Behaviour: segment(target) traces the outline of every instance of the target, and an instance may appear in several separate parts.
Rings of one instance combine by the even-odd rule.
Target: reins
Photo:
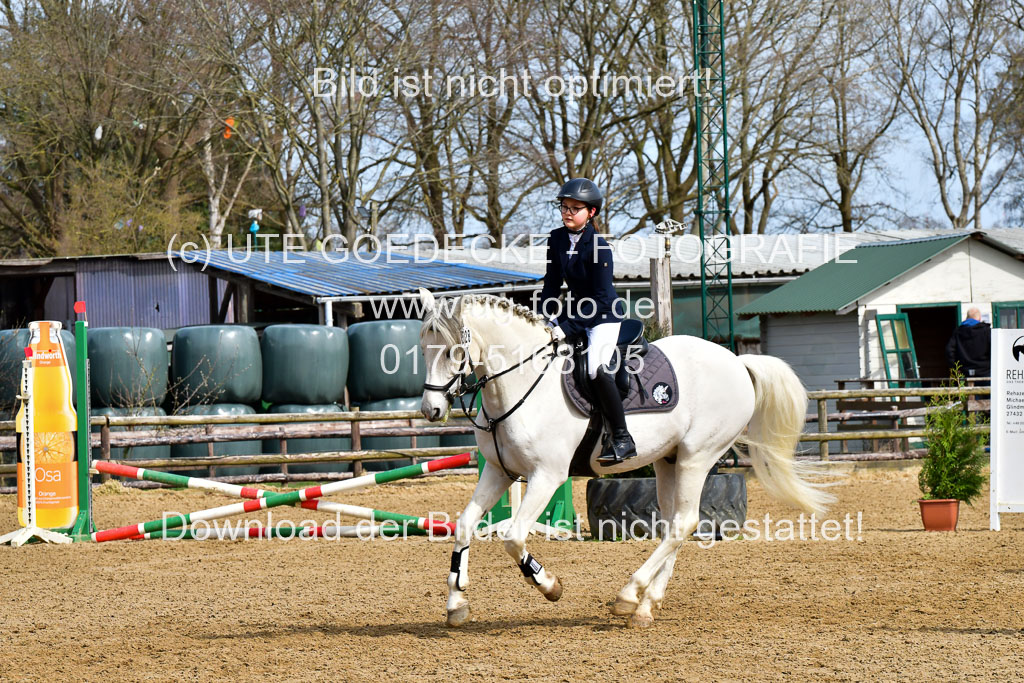
[[[512,475],[504,464],[497,441],[497,426],[521,407],[543,378],[557,356],[558,340],[554,340],[539,347],[528,357],[494,375],[484,375],[473,382],[463,383],[453,392],[449,389],[465,374],[463,370],[468,363],[468,352],[459,371],[445,385],[435,385],[424,383],[424,389],[444,392],[450,408],[456,397],[464,413],[469,416],[471,411],[466,408],[465,395],[471,394],[470,407],[477,402],[477,398],[488,382],[495,380],[531,361],[547,349],[551,351],[543,368],[524,395],[508,410],[498,417],[489,417],[481,400],[480,405],[480,413],[486,422],[482,427],[473,416],[469,418],[475,429],[491,433],[499,465],[505,474],[511,479]]]

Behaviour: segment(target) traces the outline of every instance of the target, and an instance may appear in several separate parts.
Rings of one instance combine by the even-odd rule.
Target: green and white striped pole
[[[96,472],[127,478],[157,482],[187,488],[210,490],[241,498],[254,499],[275,495],[275,492],[257,488],[241,486],[198,477],[193,477],[129,466],[111,461],[96,461],[93,467]],[[455,527],[454,522],[439,522],[428,518],[389,512],[366,507],[321,500],[308,500],[300,503],[301,507],[317,511],[377,521],[395,521],[410,529],[428,530],[432,533],[444,535],[454,533]],[[377,484],[375,474],[358,478],[365,481],[373,481],[366,486]]]
[[[249,527],[243,528],[215,527],[201,530],[185,529],[173,529],[166,532],[158,531],[134,537],[130,540],[146,539],[151,540],[167,539],[172,540],[239,540],[245,538],[283,538],[288,539],[297,538],[301,539],[318,538],[370,538],[378,536],[398,536],[407,531],[393,525],[372,525],[367,527],[353,526],[284,526],[280,524],[272,527]],[[414,535],[426,535],[425,531],[409,528],[406,533]]]
[[[447,457],[345,480],[285,493],[271,494],[241,502],[133,525],[95,532],[91,535],[94,541],[101,542],[131,538],[153,532],[183,527],[199,521],[206,521],[287,505],[293,505],[319,498],[326,495],[378,485],[440,470],[467,465],[472,454],[468,453]]]

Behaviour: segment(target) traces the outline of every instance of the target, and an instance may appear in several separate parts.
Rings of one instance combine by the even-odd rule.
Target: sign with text
[[[991,410],[990,526],[992,530],[1000,530],[999,514],[1007,512],[1024,512],[1024,329],[993,329],[991,341],[991,371],[992,385]]]

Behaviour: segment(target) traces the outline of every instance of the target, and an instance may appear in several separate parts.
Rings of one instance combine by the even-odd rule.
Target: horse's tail
[[[819,473],[814,464],[796,461],[794,455],[805,421],[807,405],[807,394],[799,378],[786,362],[774,357],[761,355],[741,355],[740,359],[746,367],[753,382],[755,393],[755,410],[746,434],[739,440],[748,446],[753,466],[758,479],[772,496],[782,501],[809,512],[823,513],[835,497],[823,489],[822,483],[812,481]]]

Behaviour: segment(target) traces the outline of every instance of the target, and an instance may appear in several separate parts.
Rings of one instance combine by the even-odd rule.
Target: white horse
[[[448,579],[447,624],[456,627],[468,621],[468,547],[480,519],[520,475],[528,482],[522,501],[503,536],[504,546],[525,576],[551,602],[562,595],[561,582],[525,550],[527,534],[558,487],[567,480],[570,462],[589,420],[572,407],[560,384],[565,357],[553,355],[552,337],[541,316],[504,298],[479,295],[436,301],[427,290],[419,290],[425,317],[420,339],[428,370],[421,410],[431,422],[444,418],[459,393],[460,376],[471,367],[478,378],[489,377],[482,392],[483,414],[492,419],[504,416],[489,434],[484,416],[477,415],[477,443],[486,463],[471,499],[457,522],[455,545]],[[736,355],[716,344],[689,336],[673,336],[653,342],[668,356],[680,381],[679,404],[668,413],[628,415],[628,427],[635,440],[638,456],[607,468],[596,462],[599,446],[590,457],[591,467],[597,472],[621,472],[654,463],[660,511],[670,527],[658,547],[618,593],[612,612],[629,618],[629,626],[646,627],[653,623],[653,610],[660,607],[681,543],[696,530],[701,492],[708,472],[736,441],[746,442],[759,480],[774,497],[810,512],[822,513],[833,497],[809,479],[808,465],[794,461],[794,451],[805,420],[806,393],[798,377],[784,361],[770,356]]]

